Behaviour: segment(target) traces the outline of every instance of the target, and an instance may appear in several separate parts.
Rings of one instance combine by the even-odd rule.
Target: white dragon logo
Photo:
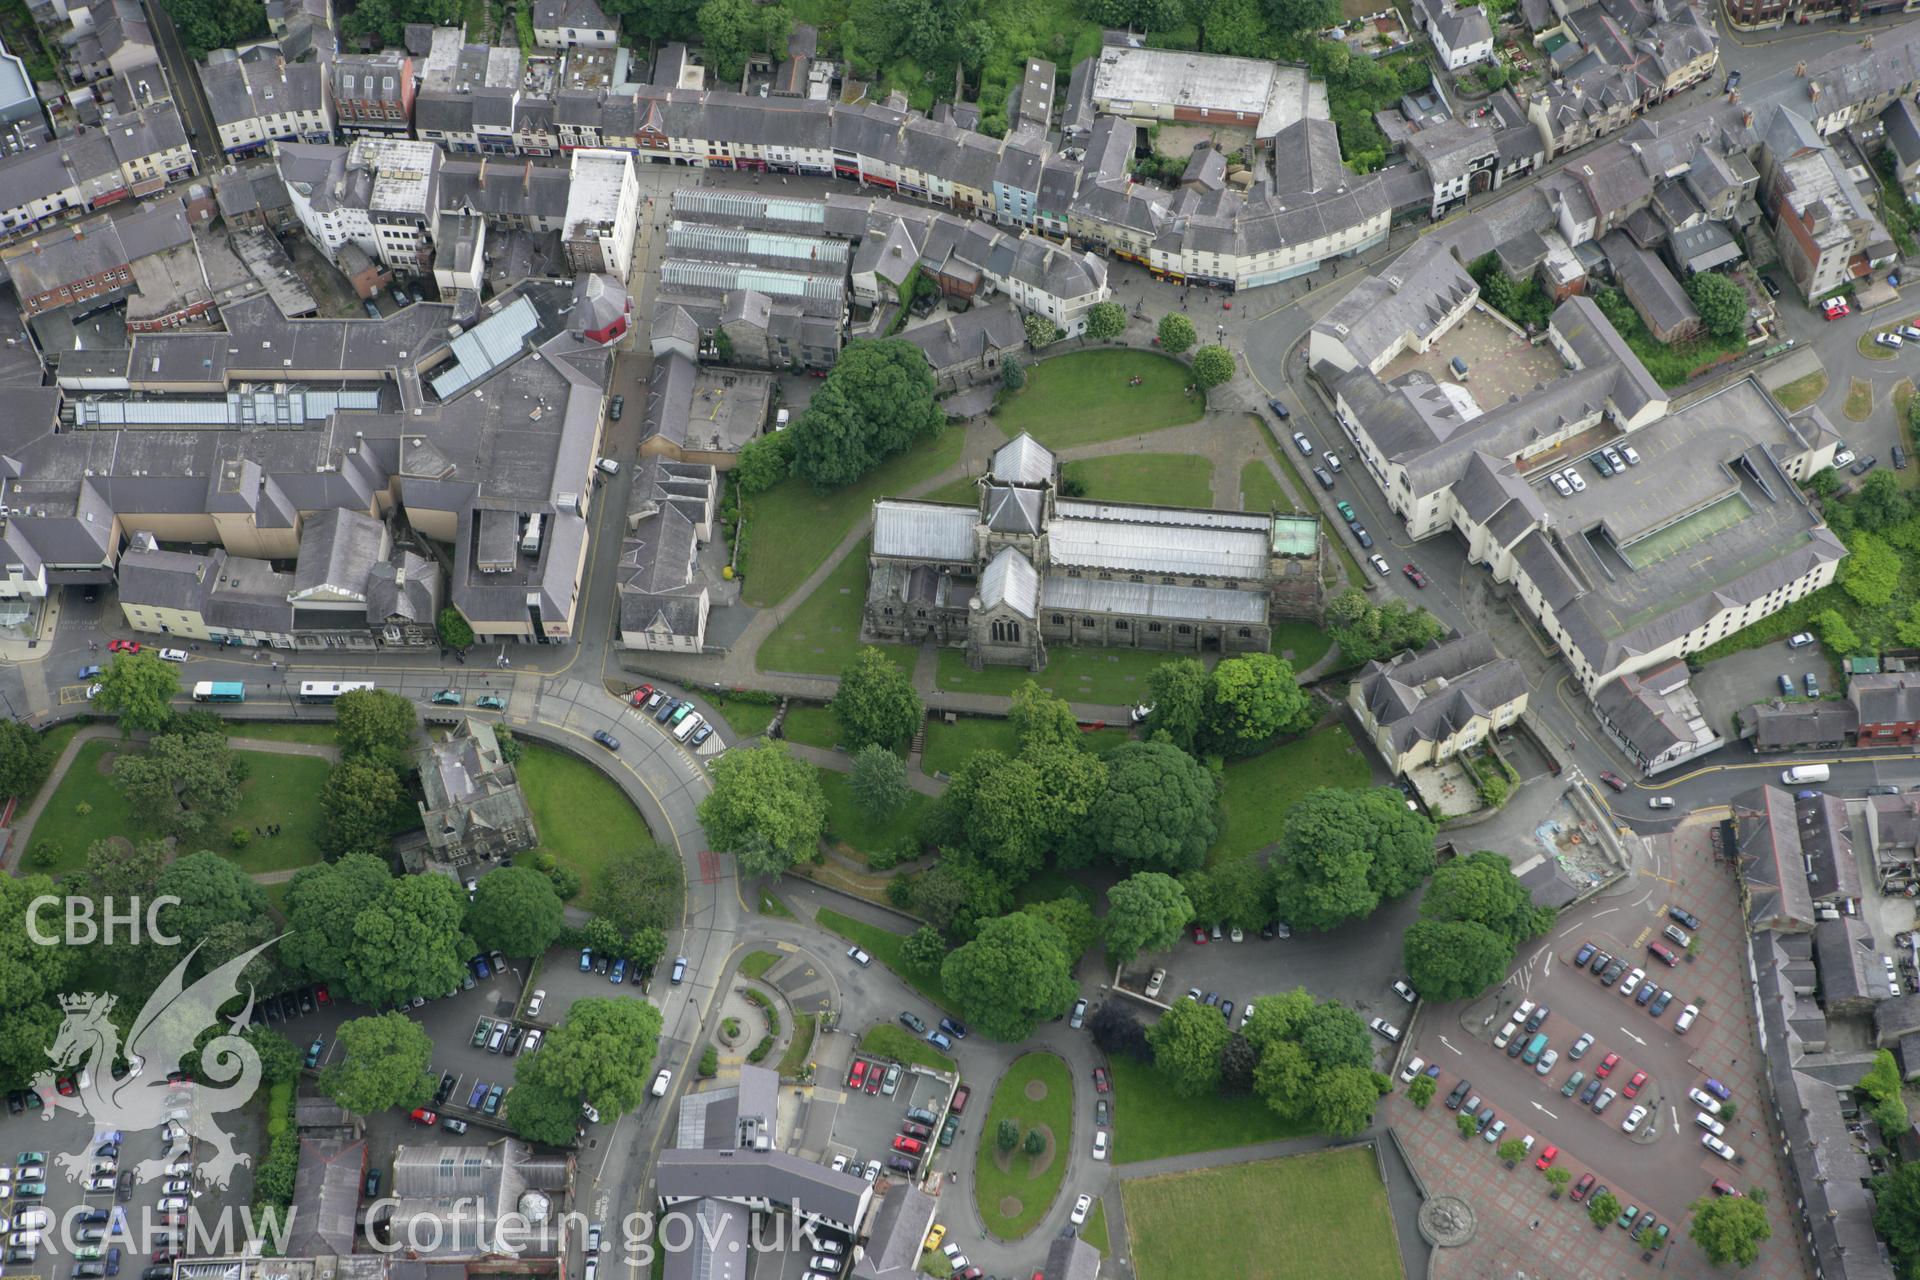
[[[188,953],[149,998],[135,1020],[122,1053],[117,1029],[109,1018],[116,1000],[112,995],[77,993],[61,997],[66,1019],[47,1054],[57,1069],[78,1063],[90,1069],[90,1080],[71,1098],[56,1092],[54,1071],[42,1072],[33,1083],[49,1101],[43,1120],[66,1108],[93,1119],[97,1130],[129,1133],[177,1123],[177,1138],[160,1158],[140,1162],[133,1170],[141,1183],[163,1176],[175,1154],[197,1139],[213,1147],[212,1157],[195,1163],[200,1178],[213,1187],[226,1188],[236,1165],[251,1163],[249,1154],[234,1151],[229,1135],[212,1121],[215,1114],[243,1106],[255,1093],[261,1074],[258,1052],[237,1033],[248,1024],[254,996],[249,986],[245,1007],[200,1050],[201,1073],[191,1091],[174,1089],[166,1079],[207,1028],[221,1022],[218,1009],[239,994],[239,976],[247,964],[277,938],[229,960],[188,987],[183,978],[199,947]],[[91,1140],[77,1152],[59,1154],[54,1162],[76,1183],[90,1174],[94,1160]],[[141,1065],[140,1072],[115,1080],[111,1068],[119,1057]],[[207,1085],[231,1083],[231,1088],[210,1089]]]

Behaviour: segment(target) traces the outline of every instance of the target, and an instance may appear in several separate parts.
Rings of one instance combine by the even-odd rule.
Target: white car
[[[583,1103],[581,1110],[582,1114],[589,1123],[599,1123],[600,1119],[600,1115],[596,1108],[589,1103]]]
[[[1630,467],[1640,465],[1641,459],[1635,449],[1629,445],[1622,444],[1619,451]]]
[[[1874,340],[1877,344],[1894,349],[1899,349],[1904,342],[1898,333],[1888,332],[1876,335]]]
[[[1296,431],[1292,435],[1292,439],[1296,447],[1303,456],[1312,456],[1314,452],[1313,443],[1301,432]]]
[[[1409,1083],[1425,1068],[1426,1062],[1422,1057],[1414,1056],[1400,1074],[1400,1080],[1404,1083]]]
[[[1696,1126],[1717,1137],[1723,1136],[1725,1131],[1724,1124],[1704,1111],[1696,1112],[1693,1121]]]
[[[1496,1049],[1504,1049],[1519,1028],[1520,1023],[1509,1021],[1495,1037],[1493,1044]]]
[[[1735,1157],[1736,1152],[1719,1138],[1710,1133],[1702,1134],[1702,1145],[1725,1160],[1732,1161]]]
[[[1407,1003],[1412,1004],[1417,1001],[1417,994],[1407,981],[1399,978],[1392,983],[1392,990]]]
[[[188,661],[189,656],[186,651],[174,648],[163,648],[158,651],[158,656],[161,660],[173,663],[184,663]]]
[[[1106,1130],[1096,1130],[1093,1145],[1093,1159],[1100,1161],[1106,1161],[1108,1154],[1108,1134]]]
[[[545,989],[536,989],[531,996],[525,1011],[525,1016],[530,1018],[539,1016],[546,994]]]
[[[673,1072],[669,1069],[662,1069],[655,1078],[651,1088],[651,1095],[656,1098],[664,1097],[670,1084]]]
[[[1520,1024],[1524,1024],[1537,1007],[1536,1002],[1524,999],[1510,1016],[1511,1021]]]
[[[1562,473],[1571,487],[1576,493],[1586,491],[1587,483],[1576,468],[1569,467]]]
[[[1847,466],[1855,460],[1856,455],[1850,447],[1843,447],[1836,452],[1830,465],[1835,468]]]
[[[1238,1028],[1244,1031],[1253,1011],[1254,1005],[1253,1000],[1248,1000],[1242,1007],[1240,1018],[1238,1024]]]
[[[1150,998],[1157,997],[1164,983],[1166,976],[1165,968],[1155,968],[1152,973],[1146,986],[1144,994]]]
[[[863,967],[870,965],[871,957],[868,953],[856,946],[851,946],[847,952],[847,956],[857,964]]]
[[[1229,934],[1229,938],[1232,943],[1240,943],[1244,942],[1244,932],[1238,925],[1231,927]]]
[[[1629,1134],[1634,1133],[1642,1121],[1646,1118],[1649,1108],[1643,1104],[1637,1104],[1627,1115],[1622,1123],[1622,1131]]]
[[[1633,968],[1621,981],[1618,988],[1620,996],[1630,998],[1638,988],[1639,984],[1645,977],[1645,971],[1640,968]]]
[[[51,1221],[50,1212],[43,1208],[33,1208],[24,1210],[17,1216],[13,1224],[16,1229],[39,1229],[47,1227]]]
[[[1721,1108],[1720,1103],[1698,1087],[1688,1089],[1687,1097],[1709,1115],[1716,1117],[1720,1114]]]
[[[1368,556],[1368,563],[1381,577],[1390,577],[1392,571],[1387,561],[1380,555],[1376,553]]]
[[[1699,1013],[1698,1007],[1689,1003],[1682,1011],[1676,1020],[1676,1031],[1682,1035],[1689,1030]]]
[[[1398,1042],[1402,1034],[1400,1030],[1382,1018],[1376,1017],[1369,1021],[1369,1029],[1392,1042]]]
[[[839,1153],[834,1156],[830,1166],[834,1172],[844,1172],[849,1164],[849,1157],[843,1153]]]
[[[1569,482],[1563,474],[1557,472],[1550,474],[1549,480],[1563,497],[1572,497],[1573,490]]]
[[[1087,1194],[1081,1194],[1076,1200],[1074,1207],[1070,1215],[1070,1222],[1076,1226],[1083,1225],[1086,1221],[1092,1205],[1092,1197]]]
[[[863,1180],[870,1184],[877,1179],[882,1167],[877,1158],[868,1161],[862,1173]]]

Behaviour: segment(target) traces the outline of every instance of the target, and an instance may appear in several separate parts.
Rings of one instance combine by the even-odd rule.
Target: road
[[[217,132],[198,77],[197,68],[185,50],[173,21],[162,3],[153,3],[145,6],[161,62],[172,84],[183,119],[188,125],[190,140],[202,174],[211,174],[225,163]]]

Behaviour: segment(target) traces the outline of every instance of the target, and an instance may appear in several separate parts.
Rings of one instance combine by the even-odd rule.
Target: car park
[[[1495,1120],[1495,1110],[1490,1106],[1483,1106],[1475,1116],[1475,1133],[1482,1133]]]
[[[1563,497],[1571,497],[1573,493],[1572,486],[1561,472],[1550,473],[1549,480]]]
[[[1683,1035],[1691,1028],[1699,1013],[1697,1006],[1688,1003],[1676,1019],[1676,1032]]]
[[[1590,1172],[1582,1175],[1577,1181],[1569,1194],[1574,1203],[1581,1203],[1585,1201],[1593,1190],[1596,1180],[1596,1175]]]
[[[1584,1071],[1575,1070],[1560,1089],[1562,1096],[1571,1097],[1578,1091],[1586,1079]]]
[[[1594,1099],[1590,1105],[1592,1110],[1595,1114],[1603,1113],[1617,1095],[1615,1091],[1609,1088],[1603,1088]]]
[[[1724,1124],[1705,1111],[1698,1111],[1693,1118],[1693,1122],[1696,1126],[1717,1137],[1725,1134]]]
[[[1660,1017],[1673,999],[1673,993],[1669,990],[1661,989],[1648,1006],[1648,1011],[1651,1016]]]
[[[1535,1162],[1535,1168],[1545,1170],[1551,1166],[1559,1154],[1559,1147],[1552,1145],[1547,1145]]]
[[[1507,1122],[1503,1120],[1495,1120],[1485,1131],[1482,1135],[1484,1141],[1491,1145],[1497,1145],[1507,1128]]]
[[[1575,493],[1584,492],[1588,486],[1576,467],[1569,466],[1562,474],[1567,483]]]
[[[1711,1133],[1702,1134],[1701,1145],[1718,1156],[1725,1160],[1731,1161],[1735,1159],[1736,1152],[1723,1141]]]
[[[1631,996],[1645,977],[1645,971],[1637,967],[1628,972],[1618,986],[1619,994],[1625,997]]]
[[[1612,987],[1626,971],[1628,967],[1625,961],[1615,960],[1609,964],[1604,972],[1600,975],[1601,985],[1605,987]]]
[[[1549,1075],[1558,1062],[1559,1054],[1557,1050],[1548,1048],[1540,1057],[1535,1067],[1536,1074],[1543,1076]]]
[[[1589,965],[1589,971],[1596,975],[1600,974],[1608,965],[1612,963],[1613,957],[1603,950],[1596,953]]]
[[[1462,1101],[1470,1090],[1470,1083],[1463,1078],[1455,1086],[1446,1099],[1446,1105],[1448,1110],[1458,1110]]]
[[[1582,1105],[1591,1105],[1601,1092],[1605,1083],[1597,1077],[1589,1080],[1579,1096],[1579,1100]]]

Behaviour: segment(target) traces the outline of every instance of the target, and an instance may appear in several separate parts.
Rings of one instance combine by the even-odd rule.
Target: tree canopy
[[[715,848],[735,853],[744,876],[777,874],[798,861],[813,859],[826,823],[827,805],[815,767],[793,756],[784,742],[765,740],[740,746],[720,756],[712,765],[713,791],[699,803],[699,817]]]
[[[1072,956],[1058,929],[1035,914],[1017,913],[981,922],[974,939],[946,956],[941,972],[942,984],[973,1028],[993,1039],[1010,1042],[1026,1039],[1038,1022],[1065,1012],[1077,991],[1071,975]]]
[[[512,957],[535,957],[543,954],[558,937],[564,926],[564,907],[547,876],[531,867],[501,866],[480,877],[466,915],[465,929],[482,950],[495,950]]]
[[[1513,960],[1519,945],[1549,928],[1555,916],[1551,909],[1533,907],[1527,889],[1514,877],[1508,858],[1494,852],[1480,851],[1453,859],[1437,870],[1421,907],[1421,918],[1403,934],[1403,957],[1412,985],[1428,999],[1450,1000],[1470,997],[1499,980]]]
[[[1089,308],[1086,320],[1085,336],[1094,340],[1106,340],[1120,336],[1125,330],[1127,321],[1125,309],[1118,303],[1106,301],[1095,304]]]
[[[266,32],[264,7],[255,0],[162,0],[162,7],[172,19],[187,54],[199,61],[212,49],[231,46]]]
[[[471,945],[461,930],[466,901],[452,878],[435,875],[418,875],[392,880],[379,897],[351,923],[353,939],[347,955],[346,978],[349,994],[355,1001],[377,1007],[396,1006],[417,996],[437,996],[460,986]]]
[[[149,742],[144,750],[116,758],[113,779],[137,817],[148,829],[171,835],[197,836],[238,809],[247,768],[243,759],[229,747],[225,739],[214,735],[162,733]]]
[[[1408,808],[1401,793],[1391,788],[1348,790],[1317,788],[1288,810],[1274,861],[1275,899],[1280,917],[1297,928],[1323,930],[1371,914],[1383,899],[1400,896],[1418,885],[1433,867],[1433,824]]]
[[[1690,1205],[1692,1215],[1688,1234],[1711,1262],[1717,1265],[1731,1263],[1740,1267],[1750,1266],[1757,1258],[1759,1244],[1771,1238],[1771,1228],[1764,1205],[1753,1198],[1742,1196],[1707,1196]]]
[[[1076,961],[1100,938],[1100,927],[1089,905],[1079,897],[1069,895],[1057,898],[1027,903],[1020,910],[1033,915],[1053,926],[1060,934],[1072,959]]]
[[[1178,881],[1162,872],[1144,871],[1132,875],[1112,886],[1107,892],[1108,910],[1104,922],[1107,950],[1117,963],[1130,964],[1141,951],[1156,952],[1171,949],[1194,914],[1194,907]]]
[[[539,1052],[518,1058],[514,1088],[508,1099],[507,1119],[521,1136],[551,1144],[571,1144],[583,1099],[609,1120],[639,1107],[650,1084],[663,1021],[659,1007],[638,999],[586,998],[572,1004],[562,1025],[550,1031]]]
[[[1208,345],[1197,350],[1192,357],[1192,371],[1196,382],[1203,388],[1209,389],[1230,380],[1236,372],[1236,366],[1233,356],[1224,346]]]
[[[318,1089],[347,1111],[362,1115],[397,1107],[409,1109],[424,1105],[433,1095],[436,1081],[431,1069],[433,1041],[419,1024],[398,1011],[350,1019],[339,1026],[336,1060],[320,1073]]]
[[[56,998],[67,989],[69,976],[83,954],[79,948],[40,945],[27,932],[26,912],[34,899],[57,896],[55,883],[45,875],[0,876],[0,1086],[17,1087],[48,1066],[45,1050],[51,1045],[64,1019]],[[59,929],[51,913],[42,913],[39,924],[43,931]]]
[[[354,853],[381,855],[387,850],[393,828],[393,813],[407,796],[395,771],[367,757],[348,757],[335,765],[321,791],[320,802],[325,819],[318,840],[331,857]]]
[[[905,763],[895,752],[876,743],[869,743],[854,754],[850,782],[852,793],[863,811],[875,817],[885,817],[895,812],[906,802],[910,793],[906,778]]]
[[[1744,290],[1730,278],[1713,272],[1700,272],[1688,278],[1685,288],[1707,331],[1715,338],[1725,341],[1741,338],[1746,330],[1748,303]]]
[[[1157,333],[1161,347],[1170,354],[1178,355],[1191,348],[1197,338],[1197,332],[1190,318],[1180,312],[1169,312],[1158,322]]]
[[[1389,1082],[1371,1069],[1372,1053],[1365,1026],[1354,1011],[1333,1002],[1317,1002],[1303,988],[1255,999],[1243,1034],[1258,1056],[1253,1090],[1279,1115],[1313,1124],[1330,1135],[1349,1136],[1363,1131]]]
[[[830,706],[846,747],[851,751],[872,743],[896,750],[905,747],[919,726],[925,709],[909,675],[877,648],[868,645],[860,649],[840,672],[838,689]]]
[[[1209,677],[1205,710],[1205,746],[1228,756],[1246,756],[1264,750],[1279,733],[1299,733],[1311,726],[1315,713],[1311,697],[1297,684],[1291,664],[1264,652],[1227,658],[1216,665]]]
[[[1144,726],[1150,736],[1165,732],[1173,745],[1184,751],[1193,751],[1205,726],[1212,678],[1205,666],[1196,659],[1180,658],[1162,661],[1149,671],[1147,703],[1153,708]]]
[[[792,16],[784,6],[777,4],[762,6],[751,0],[706,0],[698,10],[697,23],[707,64],[718,81],[729,87],[738,88],[750,57],[765,56],[777,61],[785,59],[787,43],[793,24]]]
[[[1168,1078],[1176,1095],[1194,1097],[1217,1091],[1221,1081],[1221,1057],[1232,1032],[1219,1010],[1191,999],[1179,999],[1146,1033],[1152,1047],[1155,1066]]]
[[[1085,834],[1092,847],[1122,867],[1179,871],[1199,866],[1217,831],[1217,787],[1213,776],[1190,756],[1169,743],[1129,741],[1107,755],[1107,789],[1090,812]]]
[[[404,768],[413,748],[417,726],[417,714],[413,703],[400,695],[377,689],[351,691],[340,696],[334,703],[336,740],[344,757],[373,756],[392,766]]]
[[[180,691],[177,665],[163,661],[151,650],[133,653],[121,653],[111,660],[98,678],[100,690],[91,703],[96,710],[119,715],[122,725],[129,729],[157,733],[164,729],[173,715],[171,701]]]
[[[288,885],[283,901],[289,927],[279,947],[281,960],[296,973],[311,980],[329,982],[344,979],[353,941],[351,923],[384,895],[393,878],[384,860],[368,854],[347,854],[335,862],[300,868]]]
[[[650,841],[642,846],[616,849],[594,881],[591,906],[595,913],[613,921],[623,932],[630,934],[646,928],[662,929],[678,921],[684,900],[684,870],[679,858]]]
[[[1423,607],[1412,608],[1396,597],[1384,606],[1376,605],[1358,588],[1350,588],[1329,602],[1325,623],[1348,662],[1358,663],[1384,658],[1404,650],[1417,650],[1435,642],[1446,634],[1446,626]]]
[[[52,764],[52,754],[47,748],[42,734],[19,720],[0,719],[0,797],[28,798],[37,790]]]
[[[795,436],[793,470],[821,491],[848,484],[866,474],[873,466],[917,442],[937,435],[945,424],[944,412],[935,402],[935,380],[922,352],[911,344],[898,339],[855,339],[843,349],[834,367],[790,429]]]
[[[1920,1261],[1920,1163],[1903,1161],[1894,1165],[1890,1172],[1875,1179],[1872,1184],[1875,1203],[1875,1227],[1903,1267],[1899,1274],[1910,1277],[1916,1274],[1915,1267]]]

